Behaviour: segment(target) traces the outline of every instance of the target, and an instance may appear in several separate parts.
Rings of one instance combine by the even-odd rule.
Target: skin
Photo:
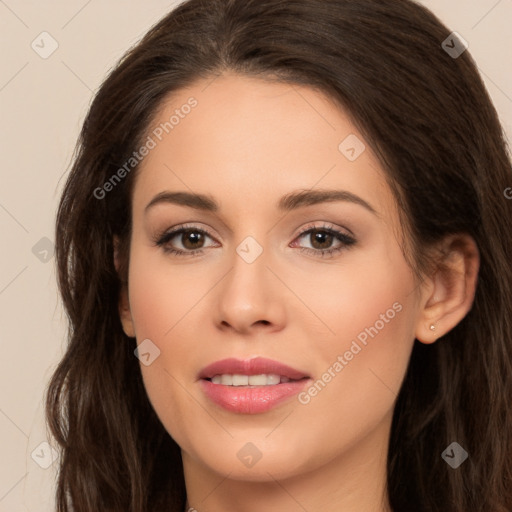
[[[378,512],[390,510],[385,487],[387,449],[394,406],[415,340],[431,344],[455,326],[467,314],[473,301],[478,268],[478,252],[472,239],[461,235],[444,240],[446,268],[417,281],[400,248],[398,209],[379,163],[369,147],[352,163],[337,147],[350,133],[365,141],[346,114],[317,90],[226,73],[212,81],[200,81],[168,98],[153,124],[164,122],[192,95],[199,103],[143,160],[135,183],[132,207],[133,219],[128,284],[120,299],[120,313],[125,333],[140,342],[148,338],[160,349],[160,357],[141,369],[148,396],[163,425],[182,449],[188,504],[200,512],[237,511],[311,511]],[[235,414],[218,407],[204,395],[196,378],[200,370],[211,362],[230,357],[247,359],[258,356],[279,360],[318,380],[350,348],[357,335],[374,324],[396,302],[403,307],[320,392],[304,405],[295,396],[273,410],[255,415]],[[285,213],[276,208],[279,199],[294,190],[343,189],[369,202],[376,214],[355,203],[342,201],[311,205]],[[155,195],[165,190],[210,194],[220,205],[218,212],[207,212],[180,205],[159,203],[144,214],[144,209]],[[211,233],[198,243],[178,234],[166,246],[191,251],[194,246],[204,250],[198,255],[174,256],[152,241],[160,233],[185,223]],[[342,244],[334,238],[319,244],[312,235],[297,236],[306,226],[320,229],[326,224],[355,237],[356,243],[329,257],[321,257],[321,248],[337,248]],[[250,265],[235,250],[248,235],[255,239],[264,252]],[[258,448],[262,458],[251,468],[242,463],[236,453],[250,441]],[[300,252],[300,247],[309,247],[315,253]]]

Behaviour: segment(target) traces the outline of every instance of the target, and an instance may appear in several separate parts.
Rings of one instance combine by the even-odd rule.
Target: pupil
[[[316,242],[319,242],[321,246],[322,244],[322,237],[326,237],[327,239],[328,240],[324,240],[323,244],[328,246],[332,238],[332,235],[329,234],[324,232],[317,232],[314,236],[314,241],[316,241],[313,244],[314,247]]]
[[[182,244],[186,247],[191,249],[198,248],[193,245],[198,243],[197,242],[201,241],[202,234],[195,232],[187,232],[183,234],[185,243]],[[192,247],[187,247],[188,244],[190,240],[192,240],[191,245],[192,243]]]

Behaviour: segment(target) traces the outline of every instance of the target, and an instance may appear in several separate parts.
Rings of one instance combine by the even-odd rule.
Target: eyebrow
[[[366,201],[360,197],[348,191],[343,190],[325,189],[317,189],[315,190],[301,190],[292,192],[280,198],[277,206],[279,210],[288,212],[303,207],[328,202],[334,202],[341,201],[353,203],[363,207],[375,215],[378,215],[375,209]],[[219,204],[215,200],[211,195],[185,192],[177,192],[163,191],[158,194],[149,202],[145,208],[145,214],[155,205],[164,203],[184,206],[200,210],[212,212],[218,212],[220,208]]]

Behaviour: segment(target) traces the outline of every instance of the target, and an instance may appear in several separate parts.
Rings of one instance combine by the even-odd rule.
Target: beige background
[[[169,0],[136,1],[100,0],[34,1],[0,0],[0,35],[2,50],[0,73],[1,145],[0,228],[2,237],[0,275],[0,370],[0,512],[50,512],[52,508],[56,463],[45,469],[40,466],[51,463],[51,451],[46,442],[42,399],[45,386],[64,348],[66,326],[55,284],[54,259],[51,254],[55,213],[80,126],[92,97],[107,73],[125,51],[177,2]],[[424,4],[469,42],[469,49],[478,64],[508,135],[512,141],[512,38],[510,28],[512,20],[512,0],[423,0]],[[33,41],[40,53],[51,49],[52,36],[59,48],[45,60],[31,46]],[[46,31],[51,36],[39,36]]]

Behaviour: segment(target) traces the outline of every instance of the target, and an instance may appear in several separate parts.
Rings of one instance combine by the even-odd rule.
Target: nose
[[[216,305],[216,324],[220,330],[229,330],[246,335],[252,332],[274,332],[282,329],[285,322],[285,316],[286,289],[281,280],[276,277],[276,271],[268,266],[269,262],[265,251],[254,261],[250,263],[236,253],[233,258],[233,265],[219,285],[215,300]]]

